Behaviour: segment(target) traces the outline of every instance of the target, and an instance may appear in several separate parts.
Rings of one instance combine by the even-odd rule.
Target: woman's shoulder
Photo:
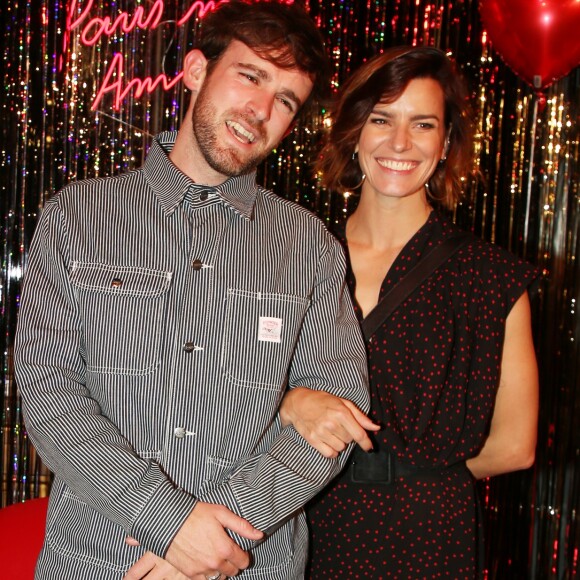
[[[442,217],[441,224],[441,234],[444,239],[462,233],[466,235],[465,243],[455,254],[454,261],[461,275],[472,281],[476,278],[491,291],[494,287],[507,289],[512,288],[516,291],[530,286],[539,276],[539,269],[534,265],[498,244],[484,240],[470,232],[467,232],[453,223],[448,218]]]
[[[440,226],[440,235],[443,240],[447,238],[456,238],[460,240],[463,245],[464,250],[461,254],[464,259],[480,261],[490,267],[515,264],[520,265],[527,265],[532,268],[535,267],[531,264],[511,251],[494,242],[487,241],[467,230],[458,226],[447,217],[443,215],[437,215]]]

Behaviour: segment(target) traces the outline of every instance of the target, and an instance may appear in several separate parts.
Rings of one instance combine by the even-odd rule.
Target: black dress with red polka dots
[[[404,463],[430,469],[419,474],[396,478],[392,484],[357,484],[341,475],[307,506],[311,529],[311,553],[309,575],[310,579],[375,578],[477,578],[481,572],[481,525],[475,481],[465,466],[465,460],[477,454],[488,430],[498,383],[506,318],[511,308],[536,277],[537,270],[501,248],[473,237],[404,301],[375,334],[368,345],[372,408],[370,416],[384,427],[375,438],[376,448],[387,450]],[[431,248],[457,229],[447,218],[433,210],[425,224],[406,245],[390,269],[381,287],[381,297]],[[355,280],[350,272],[348,283],[354,296]],[[344,243],[344,231],[338,235]]]

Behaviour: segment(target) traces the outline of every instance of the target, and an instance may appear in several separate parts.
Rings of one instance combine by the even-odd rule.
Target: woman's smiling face
[[[439,82],[430,78],[418,78],[410,81],[401,95],[391,103],[377,103],[362,129],[357,147],[359,162],[366,179],[363,188],[363,192],[370,190],[381,196],[400,198],[425,193],[424,187],[436,169],[438,163],[445,155],[445,142],[446,132],[444,114],[444,94]]]

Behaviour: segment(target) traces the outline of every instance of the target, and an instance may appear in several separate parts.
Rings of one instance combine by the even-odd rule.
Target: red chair
[[[44,540],[48,498],[38,498],[29,500],[0,509],[0,577],[12,580],[33,580],[35,565]]]

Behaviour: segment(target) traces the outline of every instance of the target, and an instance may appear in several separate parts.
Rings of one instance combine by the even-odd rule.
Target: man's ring
[[[215,575],[211,576],[206,576],[206,579],[209,580],[217,580],[221,577],[221,573],[219,572],[218,571]]]

